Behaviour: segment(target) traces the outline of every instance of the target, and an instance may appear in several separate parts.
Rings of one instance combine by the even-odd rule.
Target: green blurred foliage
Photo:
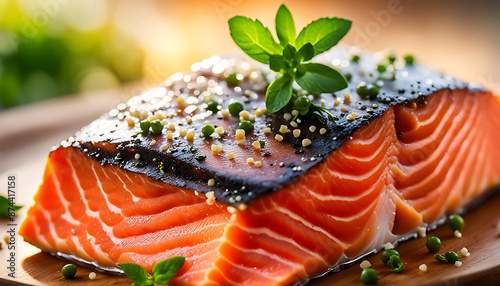
[[[79,31],[64,24],[56,33],[48,29],[48,25],[37,18],[24,14],[15,0],[3,0],[0,4],[0,47],[0,110],[40,100],[102,88],[115,87],[122,83],[142,79],[142,68],[145,54],[135,39],[121,32],[109,21],[105,25],[91,31]],[[54,20],[47,14],[48,21]]]

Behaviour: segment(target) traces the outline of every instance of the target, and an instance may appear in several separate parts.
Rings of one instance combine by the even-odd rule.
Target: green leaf
[[[278,44],[276,43],[269,30],[258,20],[252,20],[246,17],[236,16],[229,20],[229,27],[231,36],[236,44],[250,57],[264,64],[268,64],[270,55],[275,54],[281,54],[283,48]]]
[[[327,66],[321,64],[313,63],[308,63],[306,64],[301,64],[298,69],[298,72],[296,80],[299,85],[306,90],[314,94],[318,94],[322,93],[340,91],[348,86],[347,82],[343,76],[337,71]]]
[[[437,254],[434,256],[436,260],[442,262],[446,262],[446,258],[442,255]]]
[[[140,284],[148,281],[148,277],[149,275],[143,267],[137,264],[131,263],[123,263],[118,265],[120,266],[120,267],[124,272],[127,277],[138,284],[136,285],[142,285],[144,284]]]
[[[283,56],[284,58],[288,63],[291,67],[296,67],[299,63],[297,55],[297,51],[296,51],[295,47],[292,46],[288,44],[284,49],[283,52]]]
[[[295,27],[292,15],[285,5],[283,3],[278,10],[276,17],[275,23],[277,35],[281,45],[284,47],[288,44],[294,45],[295,41],[296,33]]]
[[[155,284],[160,285],[166,285],[170,280],[173,277],[177,274],[182,267],[185,261],[185,257],[175,256],[168,259],[159,262],[154,265],[153,270],[153,279]]]
[[[281,72],[282,69],[285,69],[290,68],[282,55],[271,55],[269,58],[269,63],[270,69],[276,72]]]
[[[298,52],[298,54],[301,59],[301,61],[307,61],[311,60],[314,56],[314,48],[312,44],[311,43],[307,43],[301,47]]]
[[[10,200],[5,197],[1,196],[0,197],[0,217],[4,218],[8,218],[9,216],[9,208],[12,210],[16,211],[23,207],[22,206],[12,205]]]
[[[334,46],[346,35],[350,28],[352,23],[351,21],[339,18],[321,18],[312,22],[302,29],[297,37],[295,44],[296,47],[301,47],[307,43],[311,43],[315,49],[315,55],[317,55],[327,51]]]
[[[269,86],[266,92],[266,99],[265,97],[266,106],[269,112],[273,113],[278,111],[286,105],[291,99],[293,90],[292,89],[293,85],[293,81],[291,77],[285,74],[275,79]]]

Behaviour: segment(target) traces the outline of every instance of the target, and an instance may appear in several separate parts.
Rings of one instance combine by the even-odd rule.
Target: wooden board
[[[32,198],[41,180],[46,157],[51,147],[118,103],[117,96],[122,93],[118,91],[114,93],[104,93],[96,97],[80,97],[49,102],[0,113],[0,126],[7,126],[0,134],[0,157],[3,161],[0,165],[0,193],[6,194],[7,175],[16,175],[18,203],[26,206],[18,213],[15,222],[18,228],[28,207],[33,204]],[[373,267],[379,274],[379,285],[445,285],[500,285],[500,192],[497,192],[481,206],[465,215],[466,225],[462,238],[455,238],[447,226],[440,227],[430,234],[441,237],[443,244],[442,252],[450,250],[459,252],[462,247],[467,247],[471,253],[471,257],[461,258],[463,266],[458,268],[450,264],[437,262],[425,247],[425,237],[402,242],[397,248],[404,263],[404,271],[400,274],[393,273],[380,262],[380,253],[371,255],[366,258],[372,263]],[[126,278],[100,273],[95,280],[89,280],[88,275],[92,270],[79,267],[76,278],[71,280],[64,279],[59,272],[66,262],[41,252],[36,248],[22,241],[22,237],[17,237],[17,261],[16,278],[8,278],[7,261],[9,253],[5,246],[0,251],[0,285],[130,285],[131,281]],[[363,285],[359,280],[361,270],[358,263],[337,273],[331,273],[309,282],[310,286],[333,285]],[[0,238],[7,234],[7,220],[0,220]],[[29,121],[21,127],[17,124],[19,118],[41,118]],[[419,265],[425,263],[428,267],[428,271],[423,273],[418,270]],[[80,110],[90,110],[84,114]]]

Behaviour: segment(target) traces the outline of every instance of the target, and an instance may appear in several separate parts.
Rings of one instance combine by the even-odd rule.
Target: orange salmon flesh
[[[28,242],[50,253],[58,252],[76,256],[104,267],[117,267],[119,263],[133,262],[142,265],[150,274],[156,262],[177,255],[184,256],[186,261],[180,272],[170,281],[169,285],[290,285],[321,273],[338,264],[358,257],[397,239],[462,208],[490,188],[500,184],[500,99],[487,92],[471,93],[465,90],[440,90],[427,98],[427,104],[396,105],[352,134],[352,138],[330,154],[325,161],[309,170],[298,179],[275,192],[258,198],[242,211],[217,202],[208,205],[206,195],[155,180],[145,175],[124,170],[114,165],[103,165],[72,147],[60,147],[51,153],[46,166],[43,181],[19,233]]]

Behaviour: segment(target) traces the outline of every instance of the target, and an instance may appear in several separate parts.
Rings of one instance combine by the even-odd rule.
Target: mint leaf
[[[279,55],[271,55],[269,58],[269,63],[270,69],[276,72],[282,72],[280,71],[289,67],[283,56]]]
[[[281,54],[282,50],[282,47],[276,43],[269,30],[258,20],[254,21],[248,18],[240,16],[235,16],[229,20],[229,24],[230,34],[236,44],[250,57],[262,63],[267,64],[269,63],[269,56],[273,54]]]
[[[23,207],[22,206],[12,205],[11,201],[5,197],[1,196],[0,197],[0,217],[4,218],[8,218],[9,216],[9,208],[12,210],[16,211]]]
[[[297,37],[295,44],[296,47],[301,47],[307,43],[311,43],[315,49],[315,55],[317,55],[327,51],[334,46],[346,35],[350,28],[352,23],[351,21],[339,18],[321,18],[312,22],[302,29]]]
[[[288,44],[294,45],[295,41],[296,33],[295,27],[292,15],[285,5],[281,5],[276,15],[275,23],[277,35],[281,45],[284,47]]]
[[[297,73],[298,73],[296,80],[299,85],[306,90],[314,94],[318,94],[322,93],[339,91],[347,87],[348,84],[344,77],[337,71],[327,66],[321,64],[313,63],[308,63],[306,64],[301,64],[298,69]]]
[[[172,278],[177,274],[184,264],[186,258],[178,256],[175,256],[168,259],[159,262],[154,265],[153,270],[153,280],[156,285],[166,285],[170,280]]]
[[[265,100],[266,106],[269,112],[273,113],[278,111],[287,104],[290,100],[292,96],[293,88],[292,90],[293,85],[293,81],[291,77],[285,74],[277,78],[271,83],[266,92],[266,96]]]
[[[118,265],[120,266],[120,267],[124,272],[127,277],[136,283],[136,284],[133,285],[149,285],[147,284],[143,284],[141,283],[147,282],[150,276],[142,266],[132,263],[123,263]]]
[[[298,54],[301,59],[301,61],[307,61],[311,60],[314,56],[314,48],[312,44],[311,43],[307,43],[301,47],[298,52]]]

